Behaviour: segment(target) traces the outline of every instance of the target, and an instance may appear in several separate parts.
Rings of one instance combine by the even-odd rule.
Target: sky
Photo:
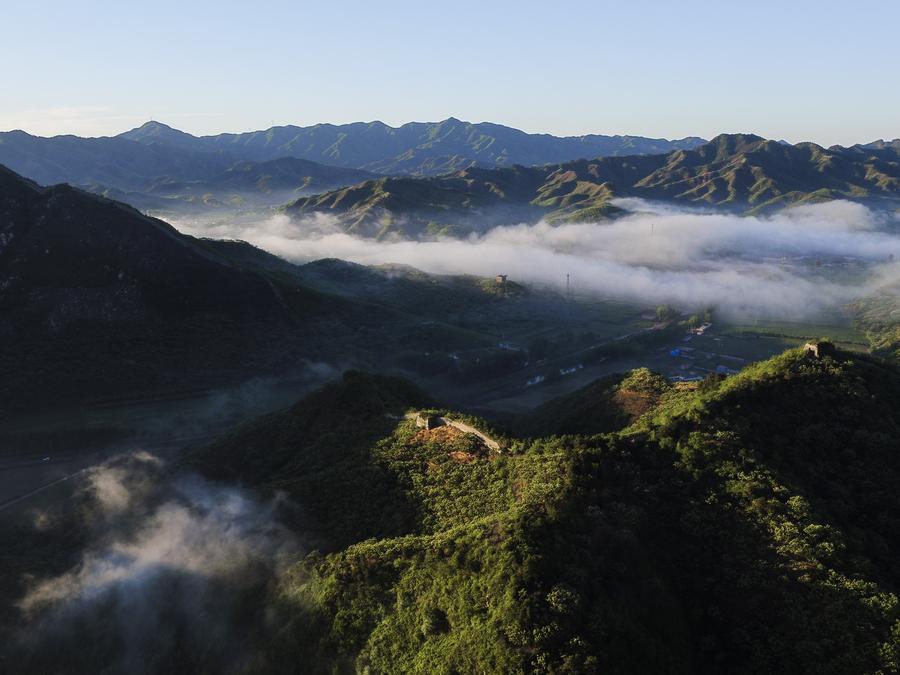
[[[20,129],[37,134],[113,135],[153,118],[194,134],[244,131],[277,125],[380,120],[394,126],[410,121],[435,121],[452,116],[472,122],[493,121],[529,131],[560,135],[627,134],[672,138],[748,131],[770,138],[844,145],[900,136],[900,88],[898,84],[900,4],[893,0],[847,2],[794,0],[740,2],[605,0],[547,2],[478,0],[353,2],[158,0],[152,3],[50,0],[42,2],[5,3],[0,24],[0,130]]]

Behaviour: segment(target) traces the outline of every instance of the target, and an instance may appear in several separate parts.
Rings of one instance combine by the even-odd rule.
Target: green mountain
[[[414,237],[482,231],[500,222],[586,220],[604,219],[620,212],[610,201],[617,197],[634,197],[727,208],[746,213],[755,213],[800,203],[844,199],[871,202],[896,207],[900,198],[900,150],[888,147],[869,149],[863,147],[826,149],[811,143],[788,145],[750,135],[722,135],[692,150],[678,150],[662,155],[598,158],[536,168],[469,169],[444,176],[421,178],[383,178],[315,196],[301,198],[285,206],[288,214],[300,218],[313,213],[332,213],[348,231],[368,236],[399,233]]]
[[[533,299],[520,285],[466,276],[433,277],[410,268],[362,266],[330,259],[297,266],[243,242],[199,239],[183,235],[163,221],[142,215],[131,207],[64,185],[44,188],[0,166],[0,332],[5,348],[0,351],[0,412],[90,401],[188,393],[241,382],[253,376],[291,376],[311,361],[370,368],[410,368],[415,372],[460,366],[449,355],[459,350],[495,348],[505,320],[534,322],[536,312],[551,326],[557,320],[555,295]]]
[[[427,123],[410,123],[394,128],[379,122],[340,125],[320,124],[309,127],[283,126],[248,133],[193,137],[153,120],[118,137],[157,147],[165,146],[187,151],[221,152],[251,160],[262,161],[286,156],[302,158],[337,166],[360,168],[382,174],[435,175],[477,166],[539,165],[584,157],[662,153],[681,148],[689,149],[703,142],[700,138],[688,138],[672,141],[632,136],[589,135],[574,137],[556,137],[545,134],[528,134],[519,130],[492,123],[470,123],[450,118],[441,122]]]
[[[645,370],[556,402],[558,429],[602,434],[528,438],[528,419],[497,434],[486,422],[448,411],[431,412],[467,422],[501,443],[497,453],[477,437],[443,425],[426,432],[404,414],[431,405],[424,394],[401,381],[354,373],[292,407],[244,426],[193,456],[189,464],[216,478],[289,493],[301,507],[298,525],[318,550],[290,568],[267,600],[274,627],[250,672],[310,670],[317,672],[666,672],[670,673],[893,672],[900,658],[898,568],[900,373],[880,361],[841,352],[818,359],[794,349],[722,381],[711,380],[696,387],[662,385]],[[552,434],[554,415],[542,414],[541,434]],[[645,396],[636,407],[631,393]]]
[[[877,294],[866,298],[857,300],[852,305],[857,325],[865,334],[874,352],[900,365],[900,286],[895,284],[880,290]]]
[[[298,267],[242,242],[203,240],[183,235],[163,221],[144,216],[128,206],[63,185],[43,188],[0,166],[0,333],[5,347],[0,352],[0,410],[31,408],[103,398],[194,391],[237,382],[261,374],[290,374],[311,359],[382,367],[404,350],[454,349],[487,343],[494,338],[446,325],[426,310],[433,285],[428,278],[404,283],[409,295],[424,301],[422,307],[363,294],[330,283],[321,266]],[[469,307],[496,301],[489,289],[465,282]]]
[[[566,138],[529,134],[496,124],[470,124],[451,119],[438,123],[411,123],[395,129],[380,123],[275,127],[265,131],[197,137],[153,121],[116,137],[82,138],[73,136],[39,137],[20,131],[0,132],[0,163],[41,184],[70,183],[146,210],[271,207],[305,193],[320,192],[370,179],[375,174],[435,175],[481,165],[487,166],[534,165],[602,155],[656,153],[697,146],[702,139],[665,140],[636,137],[583,136]]]
[[[892,140],[886,140],[882,139],[855,147],[859,147],[864,150],[869,150],[876,149],[880,150],[887,149],[896,151],[900,151],[900,138],[896,138]]]
[[[210,244],[182,235],[166,223],[145,216],[123,204],[106,200],[64,185],[42,188],[0,167],[0,304],[4,347],[0,356],[0,400],[3,406],[35,405],[83,395],[133,394],[160,388],[184,389],[275,367],[297,346],[298,327],[338,311],[313,292],[278,286],[255,271],[229,261]]]

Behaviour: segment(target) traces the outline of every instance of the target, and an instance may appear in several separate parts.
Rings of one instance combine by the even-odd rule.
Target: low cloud
[[[103,664],[117,672],[165,672],[169,662],[176,663],[186,653],[199,660],[193,664],[180,663],[181,668],[225,672],[252,657],[255,636],[264,629],[258,615],[259,597],[298,552],[299,546],[290,531],[278,523],[277,511],[285,506],[283,497],[261,503],[243,491],[211,483],[194,474],[165,478],[161,460],[144,452],[118,458],[92,471],[80,500],[86,503],[85,526],[93,529],[92,543],[85,549],[78,564],[64,574],[35,581],[18,604],[25,619],[25,630],[17,637],[24,665],[37,672],[44,660],[64,651],[79,662],[75,670],[87,670],[93,653],[116,662]],[[89,636],[92,641],[77,649],[72,647]]]
[[[401,263],[433,273],[490,275],[502,272],[522,281],[562,286],[568,274],[578,291],[645,303],[667,302],[688,307],[708,304],[733,315],[766,315],[785,318],[807,317],[873,292],[900,279],[900,242],[895,215],[876,212],[856,203],[840,201],[795,207],[768,217],[743,217],[718,211],[688,210],[631,199],[617,202],[633,214],[608,223],[507,225],[470,238],[421,241],[363,239],[344,233],[333,219],[322,215],[297,223],[281,215],[260,222],[222,221],[215,224],[183,221],[175,223],[181,230],[198,235],[239,238],[298,263],[331,256],[365,264]]]

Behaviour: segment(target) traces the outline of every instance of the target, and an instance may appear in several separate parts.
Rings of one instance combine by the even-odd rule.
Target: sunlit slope
[[[637,197],[692,205],[724,207],[742,213],[757,213],[795,204],[847,199],[896,207],[900,194],[900,156],[894,148],[823,148],[811,143],[788,145],[749,135],[722,135],[701,146],[659,155],[585,159],[537,168],[468,169],[440,177],[372,180],[349,188],[297,200],[286,207],[287,213],[299,218],[315,213],[333,214],[349,232],[378,237],[389,233],[416,236],[482,231],[495,224],[539,220],[601,220],[621,212],[609,202],[616,197]]]
[[[695,388],[656,388],[647,373],[634,373],[627,388],[654,392],[623,430],[611,434],[522,440],[501,435],[502,453],[489,452],[477,439],[442,427],[426,432],[401,415],[428,403],[399,383],[356,374],[290,410],[246,428],[205,452],[201,462],[219,475],[290,492],[325,550],[296,564],[272,599],[283,628],[270,643],[259,670],[304,663],[318,670],[392,672],[829,672],[888,672],[897,666],[898,566],[900,374],[882,362],[842,352],[817,360],[793,350],[722,381],[711,380]],[[580,419],[610,418],[610,397],[585,390],[585,401],[568,400]]]

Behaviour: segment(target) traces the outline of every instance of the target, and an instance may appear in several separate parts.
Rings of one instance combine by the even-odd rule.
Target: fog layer
[[[281,215],[259,222],[228,222],[213,224],[184,221],[174,223],[182,230],[195,235],[243,239],[297,263],[330,256],[369,265],[388,263],[407,264],[431,273],[492,275],[502,273],[516,280],[564,286],[567,273],[577,291],[646,303],[667,302],[682,306],[714,306],[727,313],[775,316],[785,318],[808,316],[873,292],[900,279],[900,242],[895,215],[875,212],[859,204],[841,201],[791,208],[771,217],[745,217],[719,212],[682,211],[629,198],[619,203],[634,213],[609,223],[508,225],[471,238],[422,241],[364,239],[345,234],[334,220],[322,215],[297,223]]]
[[[240,490],[213,484],[194,474],[167,475],[159,458],[141,451],[111,461],[90,471],[83,492],[76,498],[83,511],[82,525],[90,531],[89,542],[76,565],[59,576],[35,579],[19,605],[25,620],[21,633],[13,637],[16,656],[27,672],[41,672],[44,665],[51,667],[60,653],[71,654],[72,671],[153,672],[228,672],[253,658],[259,636],[267,630],[261,597],[298,550],[294,537],[275,517],[282,500],[261,503]]]

